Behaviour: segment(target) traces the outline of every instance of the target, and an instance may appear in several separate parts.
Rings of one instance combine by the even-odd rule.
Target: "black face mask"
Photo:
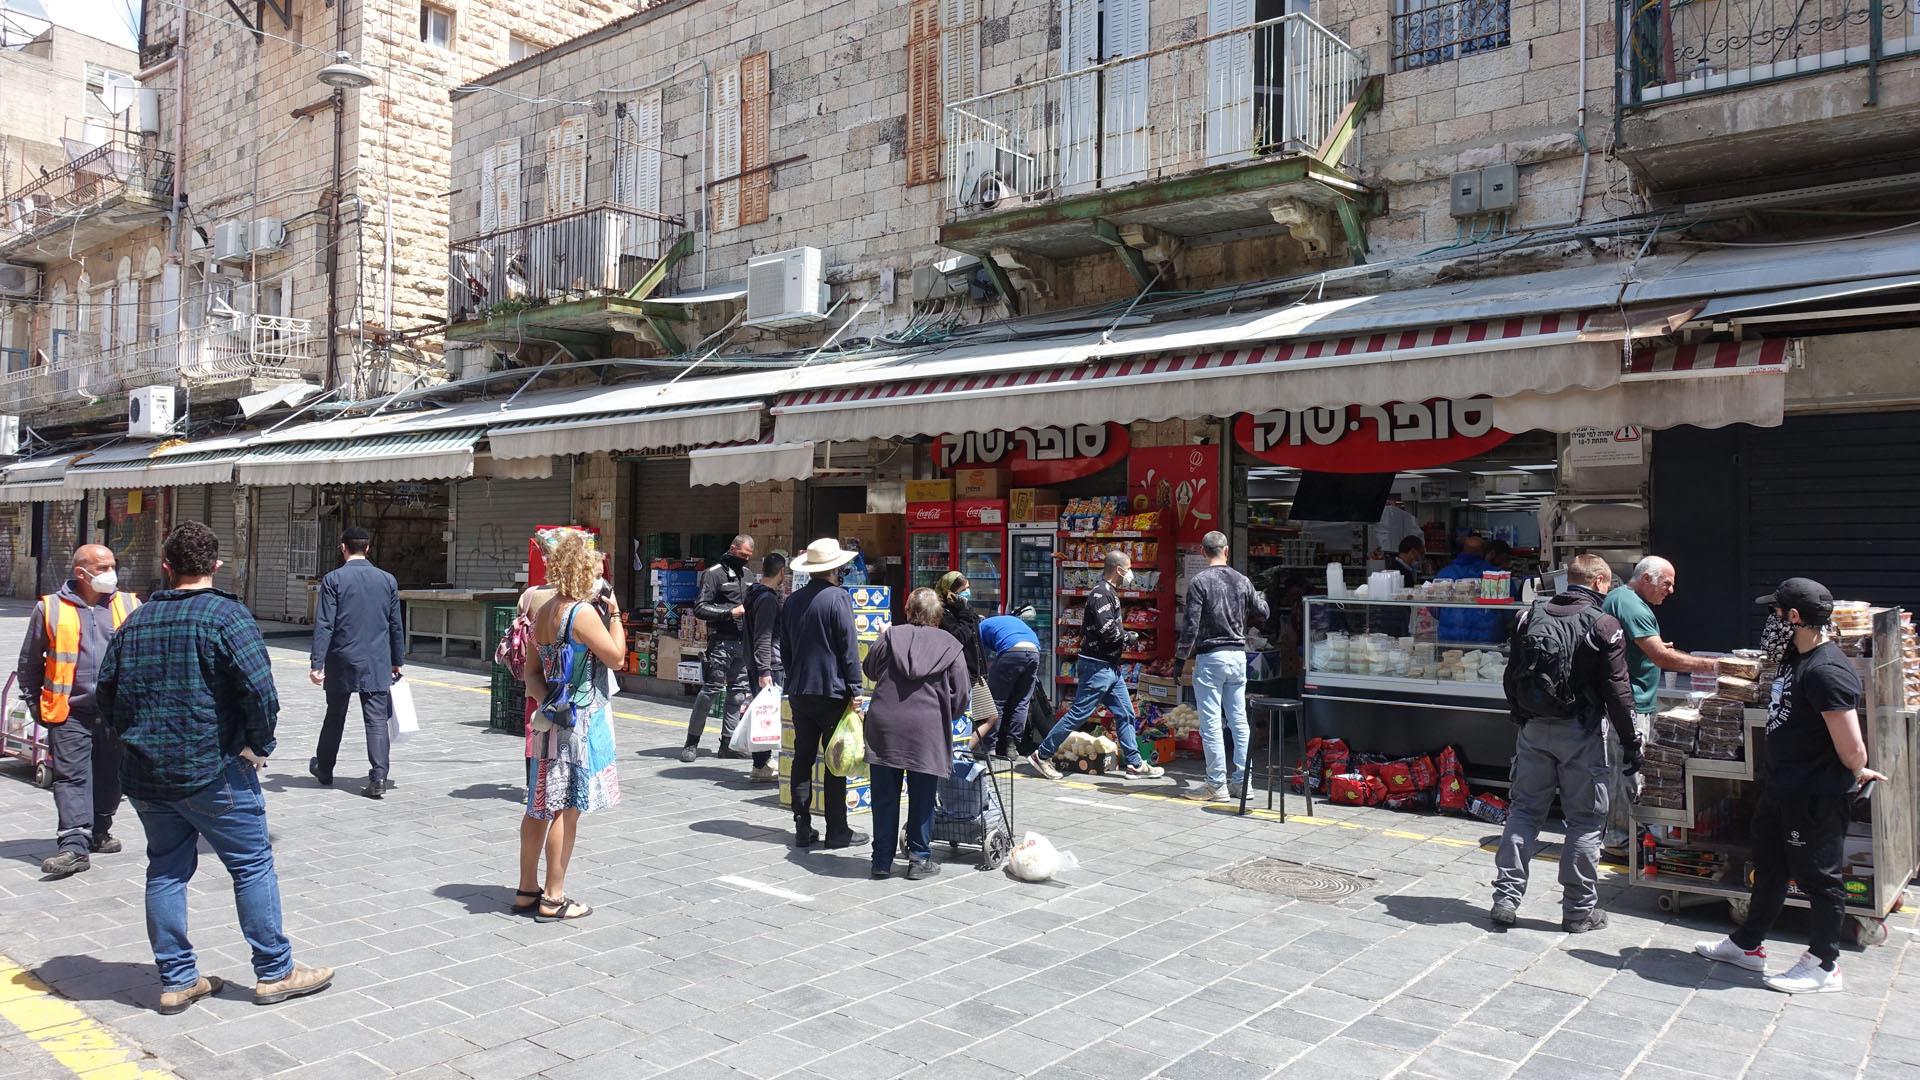
[[[1774,611],[1769,614],[1763,628],[1760,643],[1760,650],[1773,665],[1778,666],[1782,664],[1791,646],[1796,626]]]
[[[723,563],[733,570],[740,570],[745,566],[746,562],[745,558],[730,551],[722,556]]]

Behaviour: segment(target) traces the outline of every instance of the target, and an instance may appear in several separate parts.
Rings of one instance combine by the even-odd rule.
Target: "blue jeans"
[[[1247,655],[1237,648],[1202,654],[1196,658],[1193,675],[1207,783],[1215,788],[1224,787],[1228,779],[1223,742],[1223,726],[1230,726],[1232,734],[1232,782],[1238,784],[1245,782],[1250,731],[1246,711]]]
[[[1028,721],[1028,715],[1039,668],[1038,650],[1020,649],[1001,652],[992,660],[987,676],[989,690],[1001,713],[999,726],[992,737],[993,750],[1008,755],[1019,745]]]
[[[906,822],[907,847],[913,858],[924,861],[931,857],[931,831],[936,802],[938,776],[869,763],[873,826],[873,869],[890,872],[898,845],[901,788],[904,780],[908,802]]]
[[[184,798],[165,802],[130,799],[148,837],[148,866],[145,899],[148,932],[164,991],[182,990],[194,986],[200,975],[187,932],[187,885],[198,864],[197,840],[203,837],[231,874],[242,934],[250,946],[256,980],[270,982],[285,978],[293,968],[290,942],[283,932],[280,898],[262,792],[253,766],[236,757],[218,780]]]
[[[1041,760],[1050,760],[1066,737],[1088,720],[1101,704],[1105,704],[1114,716],[1118,742],[1124,763],[1131,768],[1144,764],[1136,740],[1136,719],[1125,681],[1116,665],[1081,654],[1076,663],[1077,691],[1073,703],[1042,742],[1037,752]]]

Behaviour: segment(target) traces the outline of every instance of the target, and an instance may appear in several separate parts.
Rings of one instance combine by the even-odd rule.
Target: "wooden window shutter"
[[[717,79],[713,118],[714,134],[714,178],[723,178],[711,185],[710,201],[713,232],[736,228],[740,222],[739,183],[737,177],[741,167],[741,88],[739,67],[720,71]]]
[[[548,130],[545,135],[546,163],[545,186],[545,211],[547,216],[555,216],[582,208],[585,203],[585,176],[587,164],[586,119],[583,115],[564,118],[560,124]]]
[[[497,146],[483,151],[481,166],[482,171],[481,184],[479,232],[492,233],[498,226],[498,173]]]
[[[743,226],[768,220],[771,183],[770,156],[770,55],[762,52],[747,56],[740,64],[741,94],[741,170],[746,174],[741,177],[739,219]]]
[[[493,193],[495,208],[492,216],[495,222],[494,228],[512,228],[522,223],[522,208],[520,154],[520,142],[518,137],[497,142],[491,153],[494,162]]]
[[[941,131],[941,64],[939,0],[914,0],[909,9],[908,68],[908,92],[906,126],[907,183],[912,186],[940,180],[943,142]]]
[[[544,132],[545,165],[543,190],[544,196],[544,217],[552,217],[559,213],[562,202],[561,189],[563,185],[563,128],[557,125]]]
[[[662,139],[663,96],[660,90],[633,102],[630,106],[633,166],[631,170],[632,186],[623,196],[628,206],[647,215],[639,218],[628,231],[627,254],[645,258],[657,258],[661,253],[662,226],[660,221],[662,164],[660,150]]]
[[[981,40],[980,0],[942,0],[941,23],[940,27],[943,106],[955,104],[975,97],[979,92]]]

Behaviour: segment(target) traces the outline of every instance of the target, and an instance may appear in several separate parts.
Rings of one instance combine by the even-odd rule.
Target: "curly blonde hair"
[[[545,556],[549,586],[560,596],[570,600],[590,600],[594,584],[600,574],[602,562],[593,537],[579,530],[566,530],[557,537],[548,549]]]

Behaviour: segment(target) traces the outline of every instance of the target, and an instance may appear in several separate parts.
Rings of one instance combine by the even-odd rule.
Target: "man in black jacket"
[[[1137,748],[1136,721],[1127,685],[1120,669],[1126,651],[1137,642],[1139,636],[1125,629],[1118,590],[1130,587],[1134,579],[1128,555],[1116,549],[1105,556],[1103,576],[1089,594],[1084,609],[1081,646],[1076,663],[1076,695],[1074,701],[1028,760],[1037,773],[1049,779],[1061,779],[1062,775],[1052,764],[1052,757],[1070,733],[1088,720],[1099,706],[1105,703],[1114,717],[1117,737],[1128,778],[1159,778],[1165,770],[1145,762]]]
[[[406,643],[395,577],[368,561],[372,537],[362,526],[350,526],[342,531],[340,549],[344,563],[323,578],[319,592],[310,659],[311,681],[325,688],[327,708],[309,772],[324,785],[331,785],[350,699],[359,694],[370,770],[362,795],[375,800],[383,798],[389,769],[392,684],[401,677]]]
[[[1606,913],[1597,908],[1597,878],[1601,833],[1607,819],[1612,765],[1603,721],[1612,725],[1623,749],[1623,772],[1631,776],[1641,766],[1641,740],[1633,725],[1633,695],[1625,658],[1625,632],[1618,620],[1600,609],[1611,582],[1611,569],[1600,556],[1578,555],[1568,564],[1568,590],[1523,612],[1512,636],[1504,685],[1514,721],[1520,725],[1512,768],[1509,815],[1497,853],[1492,922],[1500,927],[1515,926],[1539,830],[1558,791],[1567,830],[1560,868],[1564,932],[1579,933],[1606,927]]]
[[[777,552],[766,555],[761,563],[761,579],[748,589],[743,620],[749,683],[755,692],[782,683],[781,644],[778,637],[782,600],[781,590],[788,560]],[[779,775],[770,764],[771,751],[753,752],[750,781],[756,783],[775,783]]]
[[[694,762],[716,694],[726,694],[719,757],[740,757],[727,744],[751,697],[743,623],[749,578],[747,564],[754,554],[754,540],[748,535],[736,535],[727,553],[701,573],[694,614],[707,623],[708,641],[703,664],[703,684],[692,708],[680,761]]]
[[[815,540],[790,569],[811,576],[806,586],[791,594],[781,614],[781,636],[788,698],[791,705],[794,740],[790,778],[797,847],[804,848],[823,839],[811,823],[812,767],[848,708],[859,708],[863,674],[851,596],[839,583],[843,569],[855,554],[842,549],[836,539]],[[865,843],[869,837],[852,831],[847,822],[846,779],[825,769],[821,795],[825,820],[824,846],[833,850]]]

